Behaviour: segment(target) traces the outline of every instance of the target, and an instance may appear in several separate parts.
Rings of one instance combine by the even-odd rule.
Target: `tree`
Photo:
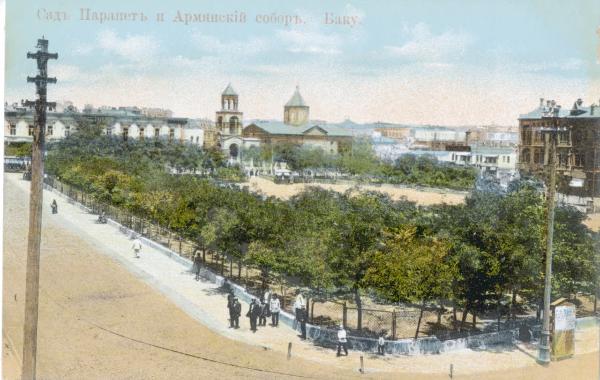
[[[388,197],[380,193],[370,192],[352,196],[348,192],[341,198],[342,206],[340,218],[337,222],[330,249],[329,267],[335,271],[335,282],[337,286],[348,289],[352,292],[357,309],[358,315],[357,325],[358,329],[362,329],[362,304],[361,291],[364,277],[370,265],[370,253],[377,248],[381,241],[383,231],[385,227],[391,226],[394,215],[392,212],[391,201]]]
[[[375,155],[372,145],[368,139],[356,139],[353,143],[351,149],[341,154],[338,159],[338,166],[341,170],[353,174],[362,175],[366,174],[375,175],[380,174],[381,170],[379,165],[379,161]]]
[[[593,234],[583,223],[587,215],[571,207],[558,207],[556,211],[555,224],[555,237],[553,265],[553,276],[554,284],[553,289],[558,295],[569,297],[580,291],[592,293],[596,291],[598,276],[598,270],[596,263],[597,250],[595,251]]]
[[[403,225],[386,233],[383,247],[372,254],[370,267],[366,271],[364,282],[372,287],[385,299],[391,302],[407,302],[420,304],[420,313],[414,339],[418,338],[425,303],[450,298],[451,284],[458,275],[457,268],[450,255],[450,241],[429,236],[418,236],[418,227],[411,225]]]

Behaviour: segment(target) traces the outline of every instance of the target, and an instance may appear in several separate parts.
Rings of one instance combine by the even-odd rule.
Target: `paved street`
[[[289,377],[283,373],[320,378],[344,378],[358,376],[359,353],[353,353],[347,358],[337,359],[333,351],[319,348],[299,340],[295,332],[285,326],[261,328],[255,335],[249,331],[247,318],[242,317],[240,330],[227,329],[226,297],[211,283],[194,280],[187,267],[144,245],[140,259],[134,258],[129,238],[110,225],[94,224],[96,217],[66,202],[58,196],[46,191],[45,195],[40,307],[39,378],[196,378],[200,377],[255,378]],[[521,378],[563,378],[584,379],[598,377],[598,335],[593,330],[577,335],[578,357],[554,364],[549,368],[538,367],[531,356],[532,350],[511,348],[494,352],[477,352],[469,350],[438,356],[403,357],[381,359],[373,355],[364,355],[368,375],[378,378],[447,379],[450,363],[454,364],[456,378]],[[21,181],[18,175],[7,174],[4,179],[4,314],[3,337],[5,378],[17,378],[21,346],[27,219],[28,182]],[[51,215],[49,205],[53,198],[59,203],[59,215]],[[293,342],[293,359],[286,361],[287,343]],[[250,367],[274,372],[263,372],[239,367]],[[197,357],[225,362],[232,365],[203,360]],[[248,308],[243,304],[242,316]]]

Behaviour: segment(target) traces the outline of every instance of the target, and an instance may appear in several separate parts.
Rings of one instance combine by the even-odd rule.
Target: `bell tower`
[[[216,112],[216,126],[221,135],[225,135],[229,136],[234,135],[241,135],[242,129],[242,119],[243,113],[238,110],[238,95],[235,91],[230,83],[222,93],[221,96],[221,109]]]

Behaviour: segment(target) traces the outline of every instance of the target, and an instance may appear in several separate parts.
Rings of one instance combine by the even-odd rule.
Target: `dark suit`
[[[308,314],[306,309],[298,309],[297,319],[300,324],[301,330],[301,337],[302,339],[306,339],[306,325],[308,318]]]
[[[251,330],[255,332],[257,329],[257,320],[259,316],[261,313],[261,308],[259,304],[254,302],[253,301],[250,305],[247,315],[250,319]]]

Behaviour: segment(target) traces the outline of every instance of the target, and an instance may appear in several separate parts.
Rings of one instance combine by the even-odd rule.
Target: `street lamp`
[[[560,106],[555,106],[555,102],[543,118],[547,118],[551,120],[550,126],[541,128],[541,132],[549,132],[549,144],[548,164],[549,174],[547,202],[548,213],[547,218],[546,264],[545,269],[544,298],[543,324],[537,359],[538,363],[546,365],[549,364],[551,359],[550,352],[550,314],[551,292],[552,260],[555,203],[556,181],[556,165],[557,136],[559,131],[565,131],[566,127],[558,127]]]

